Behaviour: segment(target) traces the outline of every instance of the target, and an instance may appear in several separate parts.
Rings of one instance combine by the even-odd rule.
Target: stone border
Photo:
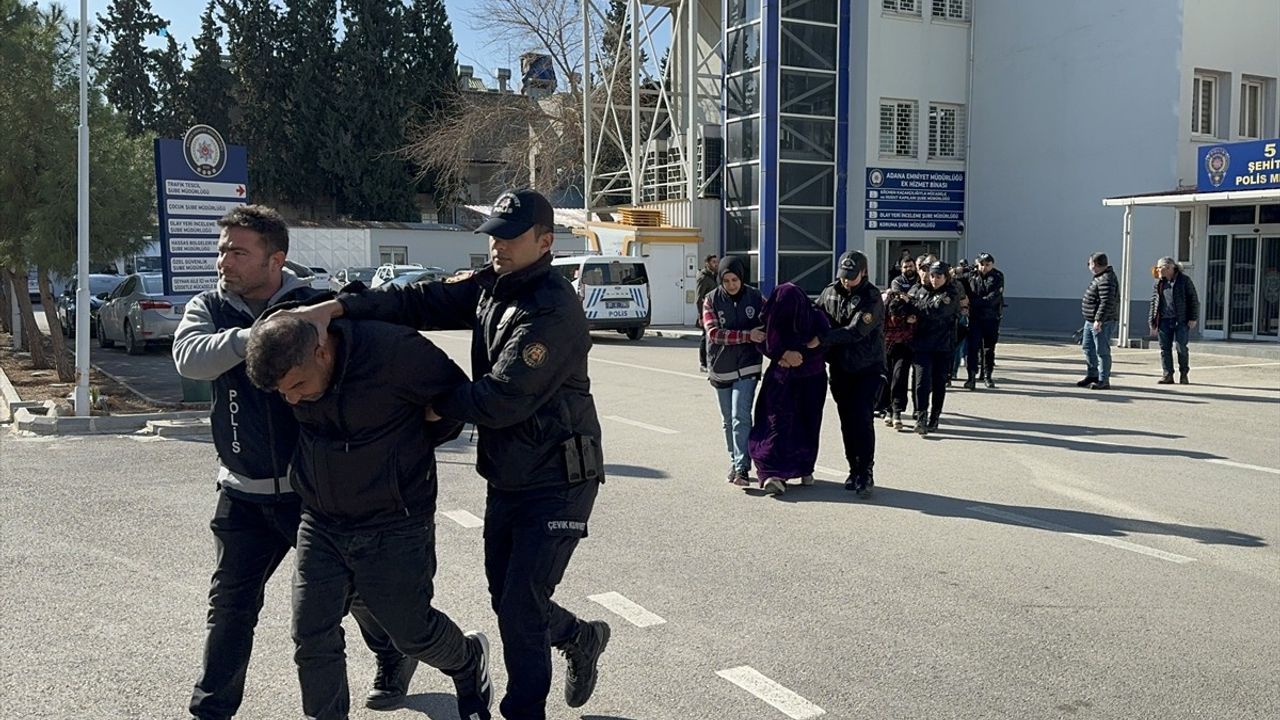
[[[152,422],[166,420],[199,420],[207,417],[206,411],[201,410],[174,412],[126,414],[119,415],[82,417],[70,416],[50,416],[34,413],[26,407],[17,410],[14,414],[14,427],[19,431],[48,436],[53,435],[118,434],[132,433],[149,427]]]

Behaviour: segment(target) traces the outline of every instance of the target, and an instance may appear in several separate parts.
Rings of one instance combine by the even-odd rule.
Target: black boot
[[[1185,385],[1189,384],[1188,372],[1185,371],[1180,373],[1179,380],[1179,384]]]
[[[1077,387],[1087,388],[1091,386],[1098,381],[1098,377],[1094,376],[1086,376],[1085,378],[1075,383]]]
[[[365,698],[365,707],[375,710],[394,710],[403,706],[411,680],[418,666],[418,659],[401,655],[398,659],[386,661],[379,657],[373,686]]]
[[[597,661],[606,648],[610,638],[610,627],[605,621],[581,621],[578,637],[559,648],[568,661],[565,690],[566,703],[573,708],[581,707],[589,700],[594,690],[598,676]]]

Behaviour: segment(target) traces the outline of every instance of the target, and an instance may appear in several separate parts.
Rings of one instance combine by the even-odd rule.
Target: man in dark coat
[[[862,252],[848,251],[841,256],[835,281],[821,292],[817,305],[828,317],[831,327],[820,339],[830,368],[830,390],[839,414],[842,437],[849,474],[844,486],[864,497],[870,495],[874,482],[873,473],[875,450],[873,407],[879,395],[885,369],[885,344],[884,335],[885,307],[878,289],[867,280],[868,259]]]
[[[1149,313],[1149,325],[1153,333],[1158,333],[1163,374],[1159,384],[1173,384],[1173,369],[1172,346],[1176,341],[1180,384],[1189,384],[1189,368],[1188,333],[1196,328],[1200,306],[1198,295],[1191,278],[1183,273],[1179,265],[1170,257],[1160,258],[1157,267],[1159,276],[1154,284]]]
[[[1110,341],[1119,319],[1120,292],[1119,283],[1105,253],[1097,252],[1090,256],[1088,266],[1092,274],[1092,279],[1083,296],[1081,305],[1084,322],[1081,345],[1087,364],[1087,376],[1075,384],[1080,387],[1088,387],[1094,390],[1109,390],[1112,361]]]
[[[707,338],[702,318],[702,309],[705,298],[719,286],[719,276],[718,272],[719,258],[714,254],[709,254],[704,260],[704,266],[698,273],[696,280],[696,306],[698,310],[696,326],[703,330],[700,337],[699,351],[700,371],[707,372]]]
[[[982,377],[987,388],[994,388],[993,371],[996,345],[998,341],[999,327],[1003,313],[1005,284],[1003,273],[995,267],[995,258],[989,253],[982,253],[977,256],[977,271],[968,277],[969,305],[969,327],[966,365],[968,378],[965,384],[966,389],[975,389],[977,372],[981,367]]]
[[[960,310],[961,299],[956,285],[949,276],[950,266],[939,260],[930,266],[926,281],[914,287],[910,293],[914,313],[918,320],[912,343],[915,384],[915,432],[923,436],[938,430],[939,420],[945,398],[947,376],[950,369],[955,333],[955,319]]]

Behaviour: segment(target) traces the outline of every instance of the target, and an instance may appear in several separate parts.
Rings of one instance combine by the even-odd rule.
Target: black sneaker
[[[1090,387],[1091,390],[1110,390],[1112,385],[1107,381],[1103,381],[1101,382],[1094,382]]]
[[[976,382],[974,378],[969,378],[964,384],[964,388],[971,391],[976,389]]]
[[[1167,385],[1170,384],[1174,384],[1174,380],[1172,374],[1164,374],[1161,379],[1157,381],[1157,384]]]
[[[606,648],[610,637],[610,627],[605,621],[581,621],[578,636],[560,648],[568,663],[566,675],[565,694],[566,703],[573,708],[581,707],[589,700],[594,690],[598,676],[597,662]]]
[[[411,680],[418,666],[418,659],[406,656],[401,656],[393,661],[385,662],[379,657],[373,684],[365,699],[365,705],[368,709],[383,711],[398,709],[403,706]]]
[[[997,386],[994,382],[993,378],[988,376],[985,380],[985,386],[990,389],[993,389]]]
[[[1075,383],[1077,387],[1090,387],[1098,381],[1098,378],[1094,376],[1088,376],[1083,379]]]
[[[844,483],[844,486],[847,491],[858,491],[861,477],[856,473],[850,473],[847,477]]]
[[[926,436],[929,432],[929,427],[927,421],[922,418],[916,419],[914,430],[917,435]]]
[[[885,417],[885,411],[881,410],[875,410],[873,413],[873,418],[879,419]]]
[[[1189,383],[1188,373],[1182,372],[1179,377],[1179,384],[1184,385],[1188,385]]]
[[[893,426],[895,430],[902,431],[904,428],[904,426],[900,412],[893,412]]]
[[[474,666],[461,675],[454,677],[458,713],[461,720],[491,720],[490,708],[492,700],[492,688],[489,672],[489,645],[486,635],[476,632],[470,632],[465,636],[468,643],[476,652]]]
[[[939,427],[939,418],[935,417],[930,419],[927,425],[928,430],[932,433],[933,432],[937,432]]]

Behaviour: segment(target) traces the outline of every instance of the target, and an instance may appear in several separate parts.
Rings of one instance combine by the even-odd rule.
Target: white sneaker
[[[764,482],[762,487],[766,493],[774,495],[782,495],[785,491],[785,484],[780,480],[776,478],[770,478]]]
[[[800,478],[800,484],[803,486],[811,486],[815,484],[815,480],[814,475],[810,474],[804,476]]]

